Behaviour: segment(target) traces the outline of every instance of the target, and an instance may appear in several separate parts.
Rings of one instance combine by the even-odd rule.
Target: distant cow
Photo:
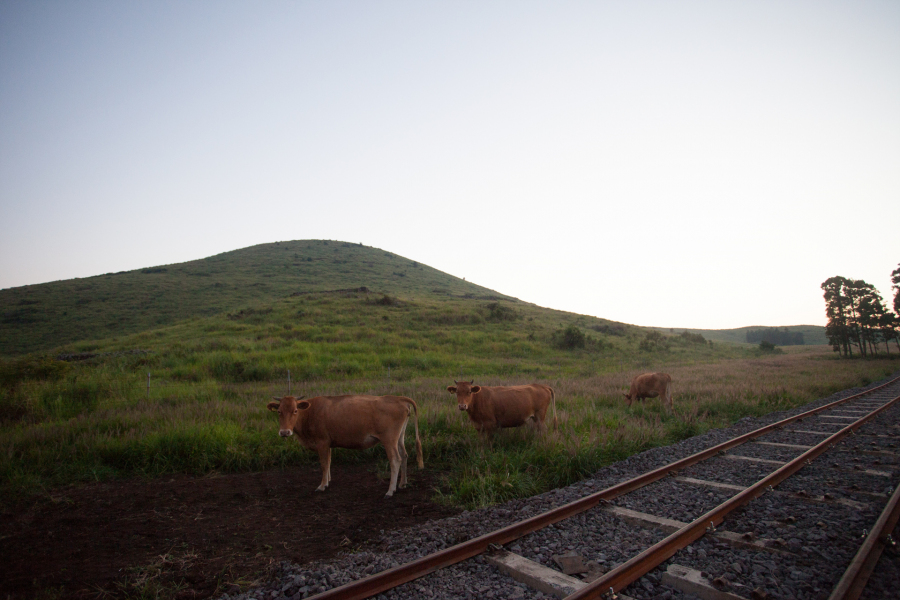
[[[543,432],[546,415],[549,405],[553,403],[554,419],[554,429],[556,425],[555,392],[549,386],[538,384],[515,386],[485,386],[473,385],[475,381],[469,382],[456,382],[447,388],[448,392],[456,394],[459,410],[467,412],[477,431],[484,437],[490,439],[497,428],[517,427],[525,424],[530,418],[534,421],[539,431]]]
[[[304,400],[289,396],[275,399],[268,404],[268,409],[279,414],[280,436],[288,437],[295,433],[300,443],[305,447],[318,452],[322,471],[322,481],[316,491],[324,491],[330,483],[331,448],[368,449],[380,442],[384,445],[391,468],[391,481],[386,497],[391,497],[398,486],[398,472],[400,476],[399,487],[403,488],[407,482],[407,454],[404,444],[405,430],[411,413],[416,413],[415,430],[418,467],[424,468],[417,419],[417,404],[409,398],[398,396],[345,395],[341,396],[320,396]]]
[[[672,379],[670,375],[665,373],[659,373],[647,373],[636,376],[632,381],[629,393],[624,394],[630,407],[634,400],[642,400],[646,398],[651,398],[662,397],[670,410],[674,407],[671,394],[671,383]]]

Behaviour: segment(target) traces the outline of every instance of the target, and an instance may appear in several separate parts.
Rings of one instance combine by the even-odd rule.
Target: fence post
[[[147,397],[148,401],[150,397],[150,382],[151,374],[152,373],[148,372],[147,381]]]
[[[291,376],[289,368],[287,371],[288,381],[288,396],[291,396]]]

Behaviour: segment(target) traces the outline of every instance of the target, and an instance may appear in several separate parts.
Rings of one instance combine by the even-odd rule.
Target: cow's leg
[[[541,408],[535,411],[534,418],[537,431],[542,437],[546,431],[546,414],[549,407],[549,403],[548,405]]]
[[[408,422],[408,416],[401,427],[397,445],[398,453],[401,461],[400,468],[400,479],[398,485],[399,488],[404,488],[407,484],[407,473],[408,455],[405,449],[405,432]]]
[[[324,491],[330,482],[331,447],[325,447],[323,448],[319,448],[318,450],[322,472],[322,477],[320,485],[315,491]]]
[[[327,451],[328,468],[327,473],[327,479],[326,486],[330,485],[331,480],[332,478],[331,474],[332,454],[332,450],[330,446]]]
[[[385,497],[388,498],[392,496],[397,487],[397,483],[400,469],[401,462],[397,446],[397,441],[393,440],[384,440],[384,444],[391,468],[391,477],[389,489]]]

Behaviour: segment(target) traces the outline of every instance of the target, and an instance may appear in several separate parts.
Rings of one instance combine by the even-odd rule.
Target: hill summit
[[[353,288],[400,296],[514,299],[390,252],[360,244],[327,240],[302,240],[262,244],[189,262],[0,290],[0,355],[11,355],[49,349],[72,342],[129,334],[194,318],[210,316],[256,304],[266,304],[290,295]]]

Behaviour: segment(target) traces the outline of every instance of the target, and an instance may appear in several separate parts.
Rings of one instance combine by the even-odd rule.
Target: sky
[[[640,325],[708,329],[826,323],[820,283],[834,275],[867,280],[891,303],[890,274],[900,261],[900,2],[889,1],[431,1],[155,1],[151,2],[6,0],[0,3],[0,289],[188,261],[266,242],[327,238],[375,246],[537,305]]]

